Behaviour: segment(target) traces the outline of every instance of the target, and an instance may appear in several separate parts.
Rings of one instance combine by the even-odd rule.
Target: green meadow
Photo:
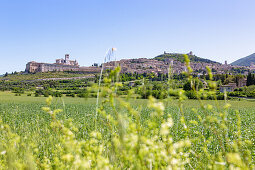
[[[0,116],[4,124],[8,124],[12,132],[16,134],[20,137],[19,141],[24,148],[28,147],[33,154],[36,154],[36,159],[42,161],[46,158],[54,164],[54,153],[58,148],[59,143],[61,143],[61,139],[52,126],[52,117],[41,109],[46,106],[45,97],[33,97],[24,95],[16,96],[10,92],[0,92]],[[110,140],[109,130],[104,124],[104,118],[99,114],[97,122],[95,124],[96,103],[96,99],[89,98],[87,99],[81,98],[63,97],[61,98],[53,98],[52,102],[50,106],[51,110],[61,109],[63,111],[57,114],[57,118],[63,125],[72,129],[76,140],[82,140],[86,141],[91,139],[91,135],[95,130],[99,130],[104,140]],[[249,148],[252,152],[252,160],[254,160],[255,118],[255,100],[242,100],[240,101],[227,101],[231,105],[227,110],[227,115],[226,115],[229,140],[234,139],[237,122],[236,112],[238,109],[241,119],[241,132],[242,140],[251,142]],[[203,106],[207,107],[212,105],[213,109],[203,110],[198,100],[184,100],[182,103],[183,116],[185,117],[185,122],[190,125],[193,132],[197,131],[202,132],[206,128],[202,126],[193,127],[192,122],[198,121],[198,114],[204,120],[208,115],[212,115],[225,109],[223,107],[226,101],[201,101]],[[176,100],[161,100],[165,107],[162,115],[165,119],[170,116],[173,120],[173,127],[171,127],[170,134],[174,142],[180,141],[186,138],[185,130],[183,129],[182,114],[180,108],[180,103]],[[147,99],[139,99],[135,100],[131,99],[129,102],[132,108],[139,113],[141,127],[144,128],[148,127],[148,122],[155,111],[150,106],[150,101]],[[129,111],[119,106],[118,101],[114,110],[108,103],[104,107],[104,111],[111,113],[117,108],[118,114],[123,115]],[[216,153],[221,151],[217,139],[211,139],[211,145],[208,149],[208,152]],[[194,168],[202,168],[204,164],[208,164],[208,160],[202,161],[201,165],[194,163],[197,158],[193,157],[189,159],[195,161],[189,165]],[[196,135],[191,133],[189,137],[196,137]],[[162,120],[154,120],[159,123],[162,122]],[[212,135],[210,131],[207,131],[208,135]],[[1,151],[5,148],[0,146]],[[185,168],[191,168],[186,165]],[[41,163],[41,168],[44,168]]]
[[[50,117],[42,109],[42,107],[46,106],[46,97],[33,97],[24,95],[20,96],[15,96],[15,94],[10,92],[0,92],[0,115],[4,122],[5,123],[10,125],[14,132],[16,132],[20,135],[26,135],[26,133],[39,135],[41,131],[40,127],[47,127],[50,121]],[[94,124],[92,120],[94,118],[96,107],[96,98],[91,98],[63,97],[61,98],[54,98],[51,107],[53,109],[61,109],[64,111],[58,117],[63,120],[71,118],[76,127],[82,128],[84,124],[88,125],[92,128],[87,131],[94,131]],[[231,100],[227,101],[231,106],[229,109],[229,117],[232,118],[234,111],[239,110],[242,121],[242,129],[248,139],[255,140],[255,100],[247,100],[235,101]],[[180,112],[178,100],[162,100],[162,101],[166,107],[165,114],[169,114],[178,122]],[[148,119],[151,111],[148,107],[148,99],[137,99],[134,101],[129,101],[136,110],[141,110],[141,115],[144,120]],[[196,116],[191,112],[192,108],[201,110],[199,100],[185,100],[183,102],[184,112],[187,118],[191,120]],[[209,105],[222,108],[226,102],[224,101],[220,100],[219,101],[203,100],[202,102],[204,106]],[[85,132],[78,132],[83,134]]]

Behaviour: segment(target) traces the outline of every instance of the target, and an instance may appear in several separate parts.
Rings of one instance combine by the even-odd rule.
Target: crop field
[[[14,94],[3,91],[0,95],[0,115],[3,125],[9,125],[11,132],[1,132],[1,140],[5,141],[4,136],[9,133],[19,136],[16,142],[19,143],[19,147],[9,148],[5,145],[14,137],[6,137],[9,139],[0,145],[0,150],[1,154],[5,154],[6,150],[16,150],[17,155],[11,157],[13,163],[8,167],[14,167],[27,168],[22,163],[24,155],[34,155],[29,157],[33,163],[27,165],[39,168],[56,168],[66,167],[75,169],[79,167],[87,168],[100,167],[115,168],[126,167],[137,168],[142,165],[147,169],[151,166],[161,168],[167,165],[164,161],[167,160],[172,163],[172,167],[182,167],[190,169],[197,168],[218,168],[222,166],[235,166],[251,168],[254,163],[255,115],[255,101],[251,100],[229,101],[230,107],[224,110],[225,101],[218,101],[218,105],[215,101],[202,101],[205,107],[205,111],[201,107],[199,101],[195,100],[185,100],[182,107],[178,101],[174,100],[169,100],[156,101],[159,105],[154,106],[151,100],[141,99],[134,100],[130,99],[129,103],[131,108],[123,109],[121,102],[115,102],[116,106],[112,107],[110,102],[103,105],[102,113],[98,113],[97,121],[95,121],[96,107],[96,99],[70,98],[71,97],[54,98],[49,106],[51,110],[61,109],[63,111],[56,114],[56,118],[53,117],[54,113],[48,114],[46,109],[41,109],[47,106],[45,97],[14,96]],[[150,144],[142,140],[140,142],[149,147],[147,154],[141,155],[144,151],[140,148],[141,153],[137,153],[138,158],[127,158],[133,155],[137,145],[124,140],[137,140],[134,135],[141,134],[156,143]],[[209,115],[212,115],[221,110],[224,114],[226,120],[223,126],[227,126],[227,133],[221,136],[215,127],[221,126],[213,122],[213,116],[210,121],[205,118]],[[170,149],[163,150],[158,153],[157,149],[171,145],[171,142],[167,145],[163,135],[169,136],[173,143],[180,144],[183,148],[170,154]],[[241,149],[235,150],[235,146],[231,146],[238,132],[238,117],[235,110],[238,110],[241,119],[239,139]],[[233,151],[243,150],[250,152],[246,159],[247,164],[242,163]],[[126,157],[117,158],[118,154],[112,151],[113,145],[118,148],[118,143],[129,143],[123,145],[120,150],[128,156]],[[111,138],[114,136],[111,130],[118,135],[123,135],[120,129],[125,129],[126,137],[117,142]],[[169,125],[169,132],[161,133],[164,121],[166,126]],[[107,122],[109,123],[112,118],[117,120],[112,120],[116,127],[107,128]],[[133,126],[132,121],[140,124],[140,129],[132,130]],[[67,145],[80,145],[79,151],[73,150]],[[194,142],[194,148],[190,147],[185,141],[189,139]],[[65,126],[74,136],[70,137],[65,131],[61,132]],[[1,168],[10,158],[2,159],[0,163]],[[106,120],[104,116],[104,112],[109,113],[113,116]],[[151,121],[153,114],[160,114],[162,119],[155,118]],[[86,160],[80,157],[89,157],[88,161],[93,163],[87,165]],[[81,151],[83,149],[91,153],[87,155]],[[75,159],[80,159],[81,162],[75,164]],[[189,155],[178,155],[178,153],[189,153]],[[224,145],[219,142],[223,136]],[[139,118],[135,118],[135,112],[139,114]],[[95,131],[101,134],[95,137]],[[171,160],[163,157],[167,154]],[[137,159],[143,159],[141,165]],[[199,132],[204,136],[199,139]],[[227,151],[233,158],[228,158]],[[235,165],[234,161],[239,161],[241,162]],[[210,163],[210,158],[216,161]],[[119,120],[124,124],[118,125]],[[88,144],[79,143],[81,140]],[[165,107],[160,110],[161,106],[160,103]],[[206,151],[204,145],[204,141],[207,146]],[[119,128],[120,131],[111,129]],[[207,152],[211,154],[212,157],[208,156]],[[75,158],[75,155],[79,155],[79,158]],[[113,114],[116,110],[118,115]],[[152,130],[150,133],[145,129]],[[103,149],[99,150],[102,144]],[[130,120],[125,118],[130,116]],[[241,145],[241,140],[245,143]],[[155,161],[150,164],[150,160]],[[167,125],[166,120],[170,121]],[[215,117],[221,117],[220,114]],[[160,144],[158,140],[162,140]],[[129,149],[131,153],[127,153]],[[208,124],[203,126],[203,123]],[[125,165],[129,163],[132,165]]]

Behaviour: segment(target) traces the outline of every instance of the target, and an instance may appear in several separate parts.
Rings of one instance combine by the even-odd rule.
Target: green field
[[[34,150],[30,151],[36,154],[36,159],[42,161],[46,156],[48,160],[54,159],[54,153],[58,148],[59,143],[61,143],[61,139],[59,133],[55,133],[50,125],[52,121],[51,116],[41,109],[47,105],[45,104],[46,97],[33,97],[24,95],[20,96],[14,96],[14,94],[9,92],[0,92],[0,116],[4,124],[8,124],[13,132],[20,136],[20,141],[25,147],[34,148]],[[95,130],[94,117],[95,119],[96,99],[73,98],[69,97],[64,97],[62,98],[54,98],[51,107],[52,110],[57,109],[61,109],[64,111],[57,115],[57,119],[62,121],[62,122],[66,127],[70,126],[67,120],[72,118],[72,124],[78,129],[74,131],[76,140],[88,140],[91,138],[90,133]],[[251,141],[253,146],[250,148],[254,163],[255,115],[255,101],[249,100],[244,100],[240,101],[229,101],[231,106],[227,113],[228,122],[227,125],[229,129],[228,133],[230,139],[234,138],[236,127],[236,122],[237,122],[234,110],[239,110],[242,122],[241,125],[242,139]],[[185,132],[180,121],[181,115],[177,100],[169,101],[163,100],[165,107],[163,118],[167,118],[169,114],[173,119],[174,125],[171,129],[170,133],[175,142],[185,139]],[[194,120],[198,121],[197,115],[198,113],[204,119],[208,115],[214,114],[213,111],[203,111],[200,107],[200,103],[196,100],[187,100],[183,102],[183,106],[185,121],[187,122]],[[153,109],[148,107],[149,100],[141,99],[130,101],[132,107],[139,112],[141,127],[145,129],[148,125],[148,121],[151,119],[150,114],[153,113]],[[101,132],[103,138],[108,140],[111,133],[104,123],[104,119],[100,114],[95,127]],[[217,139],[212,139],[213,141],[209,148],[209,152],[215,153],[219,150]],[[125,115],[123,114],[128,113],[126,109],[119,107],[119,103],[117,101],[116,106],[118,114]],[[202,132],[205,127],[201,126],[193,127],[192,124],[187,123],[191,127],[190,131],[198,131]],[[115,111],[109,105],[105,105],[105,111],[111,114]],[[202,101],[205,106],[209,104],[217,107],[216,101]],[[226,101],[218,101],[219,109],[221,111]],[[189,165],[195,168],[202,168],[204,165],[198,165],[194,162]],[[197,114],[190,110],[196,107]],[[156,119],[155,121],[161,122],[164,119]],[[196,161],[197,158],[192,157],[190,160]],[[0,152],[5,148],[0,146]],[[188,137],[197,137],[193,134]],[[207,159],[203,164],[209,163]],[[142,134],[146,134],[145,130]],[[210,132],[205,132],[209,134],[210,136]]]

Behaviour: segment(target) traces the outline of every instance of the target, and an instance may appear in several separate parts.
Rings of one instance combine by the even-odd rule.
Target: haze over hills
[[[237,60],[232,63],[231,64],[231,65],[242,66],[251,66],[252,63],[255,63],[255,53],[252,54],[248,56]]]

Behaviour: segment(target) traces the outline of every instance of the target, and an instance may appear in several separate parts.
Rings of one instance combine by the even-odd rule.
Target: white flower
[[[173,125],[173,121],[172,118],[168,118],[167,121],[167,122],[161,124],[161,128],[160,131],[161,135],[168,135],[169,133],[169,127],[170,129]]]
[[[159,103],[154,103],[155,108],[158,108],[159,110],[164,111],[165,108],[162,102],[157,102]]]

